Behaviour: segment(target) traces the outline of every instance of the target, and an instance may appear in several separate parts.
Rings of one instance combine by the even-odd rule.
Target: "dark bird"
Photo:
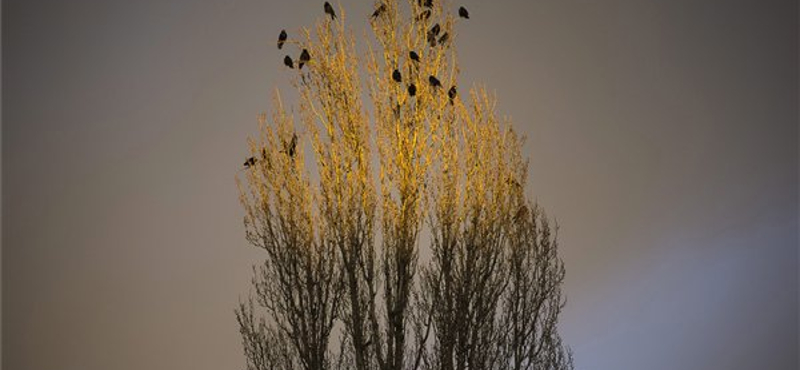
[[[287,55],[287,56],[284,57],[284,64],[288,67],[293,69],[294,67],[293,61],[291,57]]]
[[[417,21],[429,19],[431,15],[431,11],[432,10],[428,9],[419,14],[416,18]]]
[[[449,40],[449,33],[445,32],[439,39],[438,42],[439,44],[443,44]]]
[[[414,97],[416,94],[417,87],[416,89],[416,87],[413,83],[408,86],[408,92],[409,96]]]
[[[454,99],[455,99],[457,95],[457,91],[456,86],[452,86],[448,91],[448,95],[449,99],[451,105],[454,104]]]
[[[397,69],[395,69],[392,74],[392,79],[396,82],[400,82],[402,81],[402,77],[400,71]]]
[[[464,6],[462,6],[458,9],[458,13],[461,18],[467,19],[471,18],[469,17],[469,13],[467,10]]]
[[[373,13],[372,16],[373,19],[378,18],[384,11],[385,13],[386,8],[385,4],[382,3]]]
[[[433,0],[424,0],[424,4],[423,5],[428,8],[432,8],[433,6]]]
[[[308,62],[310,61],[310,55],[307,49],[303,49],[300,56],[298,63],[298,68],[302,69],[303,65]]]
[[[285,152],[292,158],[294,158],[296,150],[297,141],[297,137],[295,132],[293,135],[288,147]]]
[[[435,47],[437,43],[436,39],[439,34],[441,29],[439,24],[437,22],[427,33],[427,40],[431,47]]]
[[[441,87],[441,83],[435,76],[431,75],[430,77],[429,75],[429,81],[430,85],[434,88]]]
[[[438,36],[440,32],[441,29],[439,24],[437,23],[429,30],[428,34],[435,35],[433,36]]]
[[[247,168],[248,168],[255,165],[256,161],[257,161],[255,157],[251,157],[247,159],[246,160],[244,163],[244,167]]]
[[[331,16],[331,19],[335,19],[336,17],[335,11],[334,10],[330,3],[326,1],[324,4],[324,10],[325,14],[327,14]]]
[[[418,54],[414,51],[410,51],[409,54],[409,58],[414,61],[417,62],[421,61],[420,60],[420,58]]]
[[[281,49],[286,41],[288,37],[288,36],[285,30],[282,30],[279,35],[277,45],[279,50],[280,49]]]

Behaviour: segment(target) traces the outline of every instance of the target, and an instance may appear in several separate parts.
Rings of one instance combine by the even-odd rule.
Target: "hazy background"
[[[560,224],[561,251],[567,265],[566,306],[560,329],[574,351],[578,370],[798,369],[798,3],[790,0],[549,0],[497,1],[463,0],[473,17],[458,27],[463,86],[482,81],[499,94],[501,112],[510,115],[529,138],[525,151],[531,157],[530,191]],[[27,0],[2,3],[2,232],[3,369],[8,370],[242,369],[244,362],[232,307],[249,291],[250,266],[262,256],[245,242],[234,177],[246,154],[246,136],[256,133],[256,113],[271,108],[269,99],[276,86],[291,95],[275,40],[280,29],[297,30],[322,14],[322,1],[151,1]],[[356,35],[363,35],[372,4],[362,0],[342,0]]]

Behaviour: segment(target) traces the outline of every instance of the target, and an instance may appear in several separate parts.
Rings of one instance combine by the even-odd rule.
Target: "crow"
[[[302,70],[303,65],[308,62],[310,61],[310,55],[307,49],[303,49],[300,56],[298,64],[298,68]]]
[[[417,62],[421,61],[420,60],[420,58],[418,54],[414,51],[410,51],[409,54],[409,58],[414,61]]]
[[[416,18],[416,20],[420,21],[421,20],[425,21],[429,19],[432,13],[430,9],[428,9],[420,13]]]
[[[449,40],[449,34],[446,32],[439,38],[438,42],[439,44],[443,44]]]
[[[431,15],[431,11],[432,10],[428,9],[419,14],[416,18],[417,21],[423,20],[427,20]]]
[[[434,47],[438,44],[437,43],[436,37],[430,34],[427,35],[427,40],[430,46],[430,47]]]
[[[325,14],[329,14],[331,17],[331,19],[336,19],[336,15],[334,10],[330,3],[326,1],[324,4],[324,10]]]
[[[436,38],[440,32],[440,26],[437,22],[427,33],[427,40],[431,47],[435,47],[437,43],[437,42]]]
[[[297,140],[297,137],[296,133],[293,133],[293,135],[289,145],[289,147],[286,151],[288,155],[293,159],[296,151]]]
[[[293,61],[291,57],[287,55],[284,59],[284,64],[288,67],[292,69],[294,68],[294,66]]]
[[[457,91],[456,86],[452,86],[449,90],[448,93],[449,101],[451,105],[454,104],[454,99],[455,99],[457,95]]]
[[[279,35],[278,40],[278,44],[277,42],[278,49],[281,49],[286,41],[288,36],[285,30],[282,30]]]
[[[400,82],[402,81],[402,77],[400,71],[397,69],[395,69],[392,74],[392,79],[396,82]]]
[[[441,29],[439,24],[438,23],[434,25],[428,32],[429,35],[438,36],[440,32]]]
[[[255,157],[251,157],[247,159],[246,160],[244,163],[244,167],[247,168],[248,168],[255,165],[256,161],[257,161]]]
[[[385,4],[382,3],[373,13],[372,16],[373,19],[378,18],[384,11],[385,13],[386,8]]]
[[[467,10],[464,6],[461,6],[458,11],[458,13],[461,18],[467,19],[471,18],[469,17],[469,13]]]
[[[429,75],[429,81],[430,85],[434,88],[441,87],[441,83],[440,82],[435,76],[431,75],[430,77]]]
[[[413,83],[408,86],[408,92],[409,96],[414,97],[416,94],[416,87]]]

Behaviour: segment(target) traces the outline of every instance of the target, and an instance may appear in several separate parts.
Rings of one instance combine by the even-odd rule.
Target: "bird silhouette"
[[[439,44],[443,44],[449,40],[449,33],[445,32],[439,39],[438,42]]]
[[[281,49],[286,41],[288,37],[288,36],[285,30],[282,30],[279,35],[277,45],[279,50],[280,49]]]
[[[293,61],[291,57],[287,55],[287,56],[284,57],[284,64],[288,67],[292,69],[294,68],[294,66]]]
[[[423,5],[428,8],[432,8],[433,6],[433,0],[424,0],[424,4]]]
[[[296,150],[297,140],[298,139],[296,133],[293,133],[293,134],[289,147],[288,152],[289,156],[293,158],[295,155]]]
[[[429,44],[431,47],[435,47],[437,43],[437,39],[436,39],[440,32],[440,26],[437,22],[427,33],[427,40]]]
[[[439,35],[441,29],[439,24],[437,23],[430,29],[428,33],[432,35],[437,36]]]
[[[429,81],[430,85],[434,88],[441,87],[441,83],[435,76],[431,75],[430,77],[429,75]]]
[[[419,14],[416,18],[417,21],[424,20],[428,20],[431,15],[431,11],[432,10],[428,9]]]
[[[471,18],[469,17],[469,13],[467,10],[464,6],[462,6],[458,9],[458,13],[461,18],[467,19]]]
[[[248,168],[255,165],[257,161],[258,160],[254,157],[251,157],[247,159],[246,160],[244,163],[244,167],[247,168]]]
[[[299,58],[298,65],[299,69],[302,69],[303,65],[308,62],[310,61],[310,55],[307,49],[303,49]]]
[[[416,94],[417,87],[416,89],[416,87],[413,83],[408,86],[408,92],[409,96],[414,97]]]
[[[427,36],[427,40],[430,46],[431,47],[435,47],[437,44],[437,40],[435,36],[429,33]]]
[[[402,81],[402,77],[400,71],[397,69],[395,69],[392,74],[392,79],[396,82],[400,82]]]
[[[454,104],[454,99],[456,98],[457,94],[457,90],[455,85],[448,90],[448,93],[449,101],[451,105]]]
[[[414,61],[417,62],[421,61],[420,60],[420,58],[418,54],[414,51],[410,51],[409,54],[409,58]]]
[[[326,1],[324,4],[324,10],[325,14],[327,14],[331,16],[331,19],[336,19],[336,15],[334,10],[330,3]]]
[[[381,5],[373,12],[372,17],[373,19],[378,18],[384,11],[385,13],[386,8],[385,4],[381,3]]]

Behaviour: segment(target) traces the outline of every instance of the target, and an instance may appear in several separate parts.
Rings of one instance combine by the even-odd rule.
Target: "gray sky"
[[[463,0],[473,18],[458,28],[462,86],[483,82],[498,93],[500,112],[510,115],[528,140],[525,150],[531,159],[530,191],[560,224],[561,251],[567,265],[567,303],[560,330],[575,352],[577,369],[692,370],[798,369],[798,3],[790,0],[551,0],[495,1]],[[56,1],[28,0],[3,2],[3,45],[2,210],[3,366],[5,370],[166,369],[210,370],[244,367],[233,307],[249,290],[250,266],[262,257],[246,243],[233,179],[246,153],[246,136],[256,133],[256,114],[270,108],[270,95],[277,86],[290,93],[275,40],[280,29],[297,30],[322,13],[321,1]],[[356,35],[364,34],[370,1],[342,0]]]

